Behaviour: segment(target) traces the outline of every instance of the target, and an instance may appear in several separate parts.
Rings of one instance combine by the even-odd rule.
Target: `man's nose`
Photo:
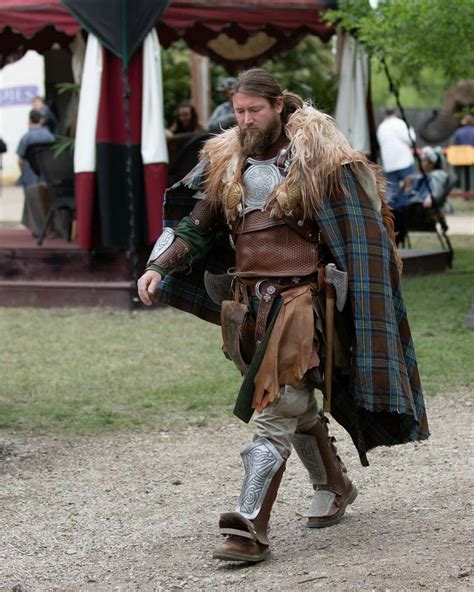
[[[245,114],[244,123],[245,125],[249,125],[249,124],[253,123],[253,117],[251,113],[247,112]]]

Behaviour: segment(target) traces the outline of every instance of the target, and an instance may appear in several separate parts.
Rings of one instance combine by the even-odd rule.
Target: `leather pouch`
[[[241,347],[241,342],[242,330],[249,318],[250,312],[247,305],[233,300],[224,300],[221,304],[221,327],[223,339],[223,350],[226,357],[234,362],[237,367],[244,376],[247,373],[248,365],[244,359]]]

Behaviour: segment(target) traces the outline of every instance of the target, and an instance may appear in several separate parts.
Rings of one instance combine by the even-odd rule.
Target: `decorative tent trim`
[[[162,47],[166,48],[179,39],[184,39],[187,45],[196,52],[205,55],[230,70],[255,65],[257,60],[263,61],[279,52],[293,48],[306,34],[313,34],[327,42],[335,30],[321,19],[321,12],[335,7],[336,2],[329,0],[172,0],[156,28]],[[28,50],[33,49],[42,53],[56,44],[62,47],[67,47],[81,27],[79,23],[67,10],[59,0],[2,0],[0,7],[0,67],[18,59]],[[275,42],[253,56],[249,52],[249,48],[260,43],[263,36],[275,38]],[[242,46],[239,60],[235,51],[228,53],[233,40],[237,47]],[[229,39],[227,45],[221,46],[219,39],[222,35]]]

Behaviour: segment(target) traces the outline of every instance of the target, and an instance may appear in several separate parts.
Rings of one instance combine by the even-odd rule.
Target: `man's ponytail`
[[[298,95],[289,91],[285,90],[282,93],[284,102],[284,106],[281,115],[282,124],[285,125],[287,122],[289,117],[297,110],[303,107],[304,103],[302,98]]]

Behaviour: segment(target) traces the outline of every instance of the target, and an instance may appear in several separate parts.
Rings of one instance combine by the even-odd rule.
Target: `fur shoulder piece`
[[[384,181],[377,166],[368,162],[364,154],[353,149],[336,124],[333,118],[307,103],[292,114],[286,124],[285,131],[290,143],[289,147],[291,162],[288,174],[281,190],[289,192],[292,187],[299,187],[301,198],[299,207],[303,218],[311,218],[314,214],[314,210],[322,205],[325,197],[329,199],[334,195],[339,195],[344,190],[343,175],[343,165],[349,166],[359,184],[370,199],[375,210],[381,214],[385,224],[393,238],[393,225],[384,196],[385,190]],[[206,198],[217,208],[221,208],[224,187],[234,182],[240,182],[243,164],[240,155],[240,146],[237,127],[233,127],[212,138],[206,142],[201,153],[201,159],[205,159],[209,164],[205,173],[205,188]],[[282,210],[276,198],[277,192],[273,192],[269,197],[266,208],[277,218],[291,213]]]
[[[240,173],[243,163],[240,162],[240,146],[238,136],[238,127],[233,127],[210,139],[205,143],[201,153],[201,158],[208,160],[209,164],[205,176],[205,188],[206,198],[216,206],[221,206],[222,189],[226,184],[236,180],[236,175],[240,175]]]
[[[379,166],[368,161],[365,155],[352,148],[346,138],[338,128],[334,119],[311,106],[307,104],[293,113],[286,126],[286,133],[290,141],[291,165],[288,176],[285,182],[289,185],[298,183],[301,189],[303,216],[310,218],[315,208],[322,205],[325,195],[329,199],[336,194],[346,193],[343,181],[343,166],[349,167],[357,182],[371,202],[374,209],[379,214],[393,245],[398,266],[401,271],[401,261],[396,244],[393,217],[385,196],[385,181]]]
[[[286,134],[290,141],[291,165],[287,181],[289,186],[296,184],[301,188],[303,213],[305,217],[310,216],[315,206],[321,205],[325,196],[331,197],[334,192],[340,190],[342,186],[342,165],[367,160],[363,154],[352,149],[345,136],[341,133],[332,117],[316,109],[308,103],[291,115],[286,126]]]
[[[291,164],[288,176],[285,182],[287,186],[298,185],[301,190],[303,217],[311,217],[315,208],[322,205],[325,195],[328,199],[346,189],[343,182],[343,165],[349,167],[359,185],[370,200],[375,211],[379,213],[393,243],[395,245],[393,218],[385,196],[385,182],[379,166],[369,162],[364,154],[353,149],[343,134],[337,127],[335,120],[330,116],[319,111],[308,103],[303,108],[296,111],[290,118],[286,127],[286,134],[290,141]],[[277,210],[277,204],[272,204],[273,208]]]

